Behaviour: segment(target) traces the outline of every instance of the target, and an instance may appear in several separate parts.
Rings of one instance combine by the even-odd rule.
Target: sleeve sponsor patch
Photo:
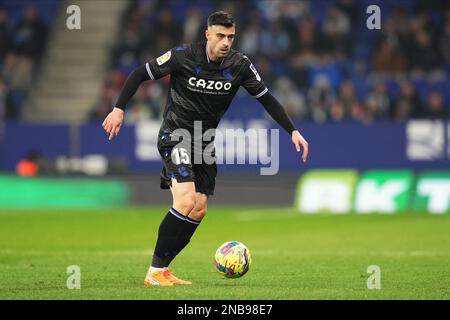
[[[255,75],[257,80],[260,82],[261,82],[261,78],[258,73],[256,69],[253,65],[254,64],[250,64],[250,68]]]
[[[171,52],[170,50],[168,51],[156,59],[158,66],[160,66],[169,60],[170,60],[171,56]]]

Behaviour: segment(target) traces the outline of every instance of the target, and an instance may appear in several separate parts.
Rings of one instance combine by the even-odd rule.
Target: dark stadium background
[[[302,165],[290,144],[289,138],[282,130],[280,136],[280,173],[275,176],[259,176],[256,166],[221,166],[216,197],[211,201],[219,203],[288,205],[293,203],[296,183],[300,174],[312,168],[399,169],[448,169],[450,162],[448,123],[450,103],[450,15],[446,1],[205,1],[74,1],[2,1],[0,7],[0,171],[9,175],[31,168],[17,164],[29,158],[40,165],[36,175],[54,177],[90,176],[100,180],[105,174],[126,182],[131,189],[130,202],[137,204],[168,203],[169,194],[158,189],[160,162],[152,147],[166,97],[168,79],[143,84],[129,105],[125,120],[126,126],[117,140],[109,144],[99,126],[113,105],[128,74],[136,67],[177,45],[202,39],[207,14],[220,8],[232,12],[237,20],[237,36],[234,47],[246,53],[254,63],[272,92],[281,102],[311,144],[311,154],[308,164]],[[263,127],[276,126],[255,99],[241,91],[225,116],[224,125],[247,128],[261,119]],[[67,6],[78,3],[81,9],[81,30],[67,30]],[[366,25],[368,6],[374,4],[381,9],[381,30],[369,30]],[[417,119],[433,124],[442,121],[442,134],[439,125],[424,127],[425,133],[417,137],[409,133]],[[416,147],[428,154],[428,159],[407,150],[413,143],[426,142]],[[150,120],[150,125],[139,124]]]

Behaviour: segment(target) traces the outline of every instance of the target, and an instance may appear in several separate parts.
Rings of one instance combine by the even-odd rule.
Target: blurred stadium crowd
[[[450,111],[450,10],[445,1],[395,1],[380,3],[383,24],[381,31],[366,29],[366,8],[377,1],[340,0],[334,1],[276,1],[272,0],[232,1],[195,1],[179,0],[170,2],[162,1],[133,1],[122,17],[122,26],[117,45],[112,52],[111,71],[91,116],[102,119],[113,104],[127,74],[135,67],[181,43],[187,43],[204,39],[205,21],[208,14],[216,10],[225,10],[233,13],[237,21],[237,36],[234,49],[242,51],[254,62],[266,83],[294,119],[309,119],[317,122],[351,120],[369,122],[375,119],[446,118]],[[131,122],[144,118],[159,118],[164,103],[168,79],[158,82],[148,82],[140,88],[130,105],[126,121]]]
[[[448,1],[428,0],[373,1],[365,0],[322,0],[310,1],[252,0],[240,1],[218,0],[136,0],[131,2],[122,17],[116,43],[111,50],[109,71],[89,118],[94,120],[103,119],[113,106],[127,76],[134,68],[180,44],[203,40],[206,18],[214,10],[227,10],[236,17],[237,33],[234,48],[243,52],[252,60],[270,89],[294,119],[311,120],[317,123],[332,121],[353,121],[370,122],[378,119],[405,120],[413,118],[443,119],[450,116],[450,7]],[[20,117],[20,105],[42,56],[46,27],[35,10],[27,9],[14,22],[8,21],[8,12],[0,7],[0,111],[10,118]],[[156,82],[149,81],[142,85],[129,105],[125,121],[131,123],[144,119],[159,119],[165,102],[169,79]],[[366,7],[375,3],[381,7],[382,30],[369,30],[366,25]],[[262,107],[260,116],[265,116]]]
[[[0,0],[0,121],[2,118],[11,119],[19,119],[21,112],[21,108],[27,96],[27,92],[32,84],[33,80],[39,69],[46,45],[49,31],[49,26],[53,18],[56,7],[56,3],[52,2],[30,2],[20,1],[4,3]]]

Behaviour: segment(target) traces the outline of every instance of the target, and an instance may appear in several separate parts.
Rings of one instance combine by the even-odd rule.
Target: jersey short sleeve
[[[175,72],[179,70],[184,60],[185,56],[186,47],[184,46],[173,48],[160,56],[147,62],[145,65],[148,74],[151,80],[156,80],[161,78],[167,75]]]
[[[266,86],[255,67],[247,57],[245,57],[243,68],[243,81],[242,85],[250,94],[256,98],[259,98],[265,94],[268,90]]]

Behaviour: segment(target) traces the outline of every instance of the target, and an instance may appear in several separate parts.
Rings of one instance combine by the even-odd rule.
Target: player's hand
[[[301,148],[302,147],[303,147],[303,151],[302,158],[303,162],[306,162],[308,155],[308,143],[304,138],[299,132],[300,131],[296,130],[292,132],[292,141],[296,148],[297,152],[300,152]]]
[[[109,136],[109,140],[111,140],[116,136],[117,136],[119,132],[123,122],[124,112],[122,109],[115,107],[108,115],[105,119],[102,125],[102,126],[106,132]]]

